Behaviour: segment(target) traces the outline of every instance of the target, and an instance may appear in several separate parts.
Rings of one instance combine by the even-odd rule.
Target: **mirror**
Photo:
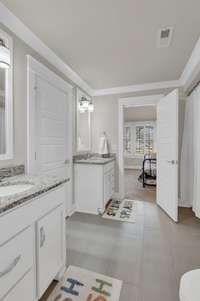
[[[2,68],[0,68],[0,155],[5,154],[6,152],[6,135],[5,130],[6,132],[5,123],[5,86],[6,74],[6,70]]]
[[[1,40],[0,49],[0,160],[7,160],[13,158],[13,109],[12,88],[12,70],[13,66],[12,55],[12,38],[6,33],[0,30],[0,42]],[[8,53],[9,55],[9,62],[8,59]]]
[[[77,89],[76,98],[76,152],[78,153],[91,151],[91,113],[89,105],[92,105],[92,99],[86,94],[79,89]]]
[[[6,137],[5,132],[6,134],[5,119],[5,88],[6,70],[1,68],[0,69],[0,155],[5,154],[6,152]]]

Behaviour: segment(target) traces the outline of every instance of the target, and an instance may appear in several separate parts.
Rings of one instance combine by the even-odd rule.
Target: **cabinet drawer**
[[[33,270],[32,270],[28,272],[24,277],[8,294],[3,300],[4,301],[18,301],[16,300],[25,301],[31,301],[35,300],[34,295],[35,295],[34,290],[34,275]]]
[[[104,173],[108,172],[109,170],[114,169],[114,161],[111,161],[113,162],[107,163],[104,167]]]
[[[9,241],[4,244],[0,246],[0,299],[14,286],[33,265],[33,231],[30,227],[25,230]]]

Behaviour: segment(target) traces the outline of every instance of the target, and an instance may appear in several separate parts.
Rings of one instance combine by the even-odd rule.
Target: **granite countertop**
[[[98,157],[90,157],[92,158],[82,159],[76,159],[75,158],[74,163],[79,164],[89,164],[104,165],[111,162],[115,160],[115,157],[106,158]]]
[[[17,176],[6,178],[0,182],[0,189],[9,185],[29,184],[33,185],[31,188],[25,191],[16,193],[8,196],[2,197],[0,197],[0,214],[4,213],[6,211],[22,204],[29,200],[50,190],[68,181],[69,181],[69,179],[61,177],[44,175],[42,176],[33,176],[21,175],[17,175]]]

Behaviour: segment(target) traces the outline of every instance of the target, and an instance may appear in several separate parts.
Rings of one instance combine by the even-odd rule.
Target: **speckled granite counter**
[[[75,158],[74,163],[78,164],[76,163],[81,164],[92,164],[103,165],[111,162],[115,160],[115,157],[106,158],[98,157],[100,158],[96,157],[90,157],[92,158],[84,159],[76,159]]]
[[[33,177],[25,175],[20,175],[12,177],[6,178],[1,182],[0,183],[0,190],[2,186],[4,187],[9,185],[24,184],[30,184],[34,186],[23,192],[16,193],[5,197],[0,197],[0,214],[4,213],[6,211],[22,204],[29,200],[50,190],[68,181],[69,181],[69,179],[60,177],[52,176],[33,176]]]

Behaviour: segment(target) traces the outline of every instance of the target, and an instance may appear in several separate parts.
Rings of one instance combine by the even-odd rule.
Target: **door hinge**
[[[35,161],[37,158],[37,153],[35,151]]]

